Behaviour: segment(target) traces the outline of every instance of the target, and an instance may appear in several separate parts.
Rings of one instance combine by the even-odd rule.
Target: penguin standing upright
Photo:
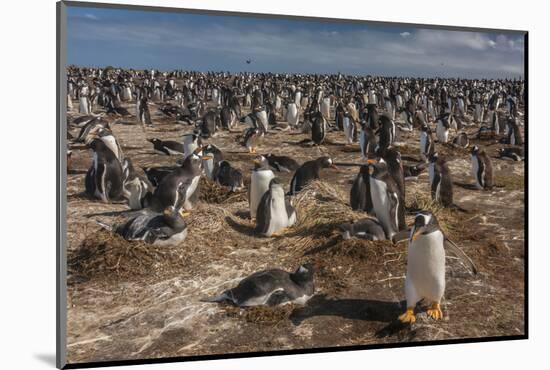
[[[478,189],[492,189],[493,185],[493,173],[492,164],[489,157],[484,151],[479,149],[476,144],[472,149],[471,153],[472,169],[472,173],[476,181],[476,185]]]
[[[508,127],[508,132],[507,143],[513,145],[523,145],[523,141],[517,120],[515,117],[510,116],[508,119],[507,123]]]
[[[369,127],[366,122],[361,122],[361,129],[359,135],[359,140],[362,159],[367,159],[370,155],[374,154],[377,144],[377,139],[374,130]]]
[[[317,112],[313,114],[310,118],[312,122],[311,135],[312,133],[312,141],[317,145],[322,144],[325,138],[326,134],[326,120],[321,112],[317,111]]]
[[[440,227],[436,218],[432,213],[424,211],[417,214],[409,236],[407,263],[407,270],[405,284],[405,292],[407,304],[406,312],[399,316],[400,321],[406,323],[414,323],[416,319],[414,311],[417,303],[423,299],[430,305],[427,311],[428,317],[438,320],[443,317],[440,305],[445,289],[445,247],[451,249],[463,262],[467,263],[472,272],[476,275],[477,269],[474,263],[462,250],[446,237]]]
[[[257,272],[240,281],[236,287],[227,290],[216,296],[202,299],[203,302],[217,302],[230,301],[235,305],[240,307],[255,306],[275,306],[288,303],[304,304],[314,295],[314,285],[313,280],[314,270],[312,265],[308,263],[301,266],[293,273],[277,269],[266,270]]]
[[[292,102],[287,105],[287,107],[286,120],[291,127],[296,128],[298,124],[299,120],[299,110],[297,104],[293,102]]]
[[[353,183],[352,187],[350,191],[350,205],[353,210],[357,210],[364,211],[371,215],[375,215],[372,201],[371,197],[370,184],[370,177],[369,172],[368,165],[362,165]]]
[[[186,158],[190,155],[194,153],[197,148],[201,145],[202,145],[202,142],[199,135],[198,134],[194,132],[195,133],[183,135],[184,158]]]
[[[398,133],[395,123],[386,113],[379,115],[380,126],[379,129],[379,134],[378,147],[380,152],[383,153],[388,148],[396,141]]]
[[[86,192],[91,196],[106,202],[113,200],[121,200],[123,196],[123,173],[121,163],[109,147],[100,139],[94,139],[87,145],[94,151],[92,164],[85,177],[85,184]]]
[[[138,173],[133,164],[130,158],[124,158],[122,162],[123,177],[124,179],[123,185],[128,201],[129,207],[134,210],[140,209],[148,206],[153,192],[153,186],[151,183],[143,173]]]
[[[202,171],[202,160],[210,159],[206,156],[201,156],[202,153],[200,147],[183,161],[182,166],[177,168],[162,179],[153,194],[151,201],[151,207],[154,211],[161,212],[168,206],[172,206],[179,212],[183,210],[191,211],[198,199],[199,193],[199,182]]]
[[[442,143],[447,143],[448,141],[449,132],[450,126],[450,122],[452,118],[449,113],[444,113],[443,115],[438,118],[436,126],[436,136],[439,142]]]
[[[451,207],[453,204],[453,184],[450,170],[446,162],[443,158],[439,157],[436,152],[429,157],[429,176],[432,200],[446,207]]]
[[[305,162],[301,167],[297,169],[291,181],[290,186],[289,194],[294,195],[298,192],[311,181],[320,178],[320,173],[321,169],[326,168],[332,168],[337,169],[330,157],[325,156],[309,161]]]
[[[248,193],[250,216],[252,220],[256,218],[258,206],[265,192],[268,191],[270,182],[275,176],[273,172],[269,167],[269,163],[264,156],[258,156],[254,161],[254,169],[252,172],[250,185]]]
[[[215,176],[217,169],[218,165],[224,158],[223,153],[216,146],[212,144],[207,144],[203,149],[203,155],[207,156],[209,159],[203,160],[203,166],[205,174],[208,179],[213,180]]]
[[[140,123],[146,125],[151,126],[152,124],[150,113],[148,105],[148,100],[147,96],[143,95],[138,101],[138,118]]]
[[[356,130],[355,122],[351,114],[346,111],[344,114],[343,121],[343,127],[346,139],[346,144],[349,145],[353,143],[354,142],[354,138],[356,134],[355,132]]]
[[[421,126],[420,139],[420,155],[423,161],[427,162],[430,155],[434,153],[435,149],[435,144],[433,141],[433,136],[431,130],[428,125],[425,124]]]
[[[296,222],[296,212],[288,199],[285,199],[285,192],[280,182],[277,178],[273,178],[270,182],[269,189],[265,192],[260,201],[258,206],[256,216],[256,232],[268,237],[279,234]]]
[[[324,97],[322,101],[320,106],[320,110],[325,120],[329,121],[330,119],[330,114],[331,98],[329,97]]]
[[[395,234],[400,231],[400,213],[404,211],[404,204],[400,201],[401,197],[399,193],[398,186],[388,172],[387,165],[385,162],[369,163],[369,179],[372,201],[375,215],[383,227],[386,234],[386,239],[392,239]]]

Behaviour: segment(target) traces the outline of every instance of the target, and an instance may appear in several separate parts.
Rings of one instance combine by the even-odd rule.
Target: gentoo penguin
[[[350,191],[350,204],[352,209],[355,210],[365,211],[371,215],[374,215],[374,210],[371,197],[369,173],[368,165],[362,165],[353,183],[352,187]]]
[[[237,306],[243,307],[250,306],[274,306],[289,303],[304,304],[314,295],[314,284],[313,279],[314,273],[313,266],[309,263],[300,266],[295,272],[291,273],[278,269],[274,269],[257,272],[240,281],[238,285],[234,288],[229,289],[217,296],[204,299],[201,301],[208,302],[219,302],[228,301]]]
[[[228,106],[224,106],[220,112],[220,116],[221,124],[223,128],[229,130],[235,126],[238,120],[237,114],[236,113],[234,109]]]
[[[372,163],[368,165],[371,196],[375,215],[384,229],[387,239],[391,240],[395,234],[399,232],[400,228],[400,213],[404,213],[404,204],[402,204],[397,184],[388,172],[387,164],[382,161],[376,163]]]
[[[85,184],[86,192],[91,196],[106,202],[113,200],[121,200],[123,195],[123,174],[121,164],[115,155],[101,139],[94,139],[87,145],[94,151],[92,164],[87,173],[85,179]]]
[[[344,113],[343,122],[343,127],[345,135],[346,140],[346,144],[349,145],[353,143],[355,135],[356,127],[355,122],[352,116],[347,111]]]
[[[385,113],[379,116],[380,127],[378,132],[379,134],[379,138],[378,147],[381,153],[382,153],[389,147],[397,140],[398,133],[398,129],[397,129],[394,121]]]
[[[247,148],[249,153],[255,154],[257,150],[258,143],[263,136],[263,132],[259,128],[255,127],[250,128],[246,129],[243,135],[242,139],[241,144]]]
[[[348,240],[352,238],[356,238],[369,240],[373,241],[386,240],[386,237],[383,229],[377,219],[371,218],[368,218],[356,221],[351,223],[343,224],[339,226],[340,231],[342,236],[344,240]]]
[[[449,133],[450,125],[452,118],[449,113],[444,113],[443,115],[438,118],[436,125],[436,136],[439,142],[442,143],[447,143],[448,141],[448,137]]]
[[[289,194],[294,195],[298,192],[311,181],[320,178],[320,173],[321,169],[326,168],[332,168],[337,169],[330,157],[325,156],[309,161],[305,162],[301,167],[297,169],[291,181],[290,186]]]
[[[164,154],[169,155],[176,155],[180,156],[185,152],[183,144],[175,141],[167,140],[162,140],[155,138],[146,140],[152,143],[155,150]]]
[[[239,190],[244,187],[243,176],[241,172],[237,169],[232,167],[230,163],[226,160],[222,160],[217,163],[217,168],[215,172],[213,180],[219,183],[220,185],[228,187],[233,191]]]
[[[478,189],[491,189],[493,186],[493,175],[492,164],[489,157],[484,151],[479,149],[476,144],[472,149],[471,153],[472,169],[472,173],[476,181],[476,185]]]
[[[292,172],[298,169],[300,166],[298,162],[292,158],[287,156],[283,156],[275,155],[270,153],[265,156],[268,161],[270,166],[279,172]]]
[[[258,156],[254,161],[254,169],[252,172],[250,185],[248,193],[250,214],[251,219],[255,219],[257,214],[257,209],[261,199],[265,192],[269,190],[269,185],[271,181],[275,176],[273,172],[269,167],[269,164],[267,160],[264,156]]]
[[[516,118],[511,116],[512,117],[509,117],[507,122],[508,128],[507,143],[511,145],[523,145],[523,141],[517,120]]]
[[[404,174],[402,161],[400,152],[396,149],[390,146],[383,154],[377,153],[381,158],[381,162],[382,161],[386,162],[388,172],[394,180],[396,184],[404,205],[405,195],[405,191]],[[405,227],[404,218],[400,220],[401,229]]]
[[[359,135],[359,140],[362,159],[367,159],[369,156],[369,154],[374,155],[377,144],[377,139],[375,133],[365,122],[361,122],[361,129]]]
[[[281,233],[288,227],[292,226],[296,221],[296,212],[289,199],[285,199],[285,193],[282,185],[276,177],[270,181],[269,188],[262,197],[257,208],[256,225],[256,232],[264,236],[269,237]]]
[[[173,206],[178,212],[183,209],[189,211],[194,207],[199,195],[199,182],[202,171],[202,160],[209,159],[205,156],[201,156],[202,152],[199,147],[192,154],[185,159],[181,167],[177,168],[162,179],[153,194],[151,201],[151,209],[158,212],[162,211],[169,206]]]
[[[326,134],[327,125],[326,120],[321,112],[317,111],[309,117],[312,123],[311,131],[312,137],[312,141],[317,145],[323,144]]]
[[[201,121],[196,125],[199,130],[201,138],[206,138],[215,137],[217,128],[220,126],[220,116],[218,112],[214,110],[210,110],[204,115]]]
[[[126,223],[119,225],[108,225],[98,222],[104,228],[120,235],[125,239],[129,241],[143,241],[149,244],[164,246],[176,245],[184,241],[187,235],[187,226],[181,214],[176,211],[174,207],[168,206],[161,214],[150,211],[146,211],[129,219]]]
[[[509,160],[520,161],[524,160],[524,149],[521,147],[511,147],[507,148],[500,148],[498,152],[500,158],[505,160]]]
[[[151,126],[152,124],[150,113],[148,105],[148,100],[146,96],[142,96],[138,101],[137,105],[138,115],[138,121],[142,124],[146,125]]]
[[[417,165],[404,165],[403,168],[404,179],[407,180],[416,180],[418,179],[418,175],[424,171],[425,169],[425,163],[421,163]]]
[[[325,97],[322,101],[320,107],[320,112],[321,112],[323,116],[327,121],[330,120],[330,114],[331,98],[329,97]]]
[[[222,151],[212,144],[207,144],[203,149],[203,155],[210,157],[210,159],[204,159],[203,164],[205,174],[208,179],[213,180],[216,172],[218,168],[219,163],[224,160],[224,157]]]
[[[92,131],[86,136],[85,143],[88,144],[95,139],[101,140],[113,153],[118,160],[122,162],[123,156],[121,147],[111,130],[102,127],[98,127],[97,130]]]
[[[286,120],[291,127],[296,128],[298,125],[299,119],[299,115],[300,115],[298,107],[296,103],[292,102],[287,105],[287,107]]]
[[[129,207],[134,210],[144,208],[148,206],[153,192],[153,186],[146,176],[137,172],[130,158],[124,158],[122,165],[124,181],[123,185],[128,201]]]
[[[464,132],[460,132],[453,140],[453,145],[458,147],[467,148],[469,145],[469,140],[468,135]]]
[[[399,316],[399,320],[405,323],[414,323],[416,319],[414,311],[416,304],[423,299],[430,305],[427,311],[428,316],[437,320],[443,317],[440,305],[445,289],[445,247],[451,249],[462,261],[467,263],[474,274],[478,273],[475,265],[462,250],[446,237],[440,228],[435,216],[429,212],[424,211],[417,214],[409,236],[407,264],[407,271],[405,283],[405,292],[407,303],[407,308],[405,313]]]
[[[195,132],[193,133],[184,135],[183,138],[184,158],[186,158],[193,153],[198,147],[202,145],[202,141],[199,135]]]
[[[453,185],[450,171],[445,159],[439,157],[436,152],[429,157],[429,169],[428,167],[432,201],[433,200],[445,207],[451,207],[453,204]]]
[[[370,103],[366,105],[367,109],[367,116],[366,123],[367,121],[367,126],[373,130],[377,130],[379,126],[379,116],[377,110],[377,105],[375,104]]]
[[[428,125],[425,124],[421,126],[420,137],[420,155],[423,161],[427,162],[430,155],[434,153],[435,149],[435,144],[433,140],[433,136],[431,130]]]

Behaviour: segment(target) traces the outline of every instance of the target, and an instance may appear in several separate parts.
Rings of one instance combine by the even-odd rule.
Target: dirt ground
[[[201,202],[188,218],[189,234],[184,244],[169,249],[129,243],[100,229],[95,220],[111,223],[123,220],[127,204],[105,204],[84,196],[84,176],[91,163],[91,152],[81,145],[73,145],[73,160],[68,176],[68,359],[68,363],[342,346],[495,336],[521,335],[524,331],[524,163],[496,159],[496,149],[503,146],[492,140],[473,140],[492,156],[497,187],[490,191],[473,190],[469,186],[474,183],[468,150],[438,146],[438,151],[449,159],[454,181],[454,201],[468,212],[438,208],[430,202],[427,170],[414,182],[406,182],[406,202],[409,209],[427,208],[434,211],[446,232],[477,264],[479,272],[474,276],[450,253],[447,258],[447,288],[442,305],[444,320],[435,322],[420,312],[415,324],[406,327],[395,322],[404,309],[404,277],[406,270],[406,243],[372,242],[355,240],[343,241],[334,230],[339,223],[366,217],[349,209],[349,189],[359,167],[340,166],[341,171],[324,170],[321,182],[313,184],[295,198],[299,222],[283,236],[270,238],[257,237],[247,216],[248,206],[245,192],[231,193],[205,180],[201,182]],[[237,308],[227,305],[200,302],[201,298],[219,293],[253,272],[268,268],[294,269],[306,260],[316,263],[316,294],[305,306],[289,305],[276,308]],[[123,119],[112,128],[125,154],[138,166],[175,165],[177,158],[155,153],[146,138],[181,140],[183,134],[192,130],[190,126],[175,123],[150,105],[154,126],[143,130],[133,117]],[[274,131],[267,135],[258,152],[292,155],[301,162],[328,154],[337,163],[359,162],[359,145],[345,146],[342,132],[329,132],[327,144],[307,149],[296,144],[309,135]],[[235,141],[243,125],[231,133],[223,131],[210,141],[223,150],[226,159],[241,170],[248,181],[252,167],[251,156]],[[405,161],[419,157],[418,133],[403,133],[404,143],[400,148]],[[288,187],[292,175],[276,173]],[[75,101],[75,111],[68,114],[75,118],[78,105]],[[412,212],[406,216],[409,224],[414,216]],[[132,113],[134,104],[127,104]]]

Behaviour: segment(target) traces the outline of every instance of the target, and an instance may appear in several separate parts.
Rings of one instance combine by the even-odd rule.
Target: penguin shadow
[[[67,172],[67,174],[72,175],[78,175],[85,174],[89,171],[88,170],[78,169],[68,169]]]
[[[255,226],[253,225],[245,225],[237,222],[230,217],[226,216],[225,220],[228,225],[234,230],[239,233],[247,235],[253,237],[258,235],[256,235]]]
[[[328,298],[325,294],[313,296],[305,306],[294,309],[289,318],[294,325],[298,326],[306,319],[317,316],[337,316],[346,319],[381,322],[393,324],[396,319],[402,310],[402,306],[401,302],[391,302],[367,299],[354,299],[350,298],[342,299],[336,299]]]

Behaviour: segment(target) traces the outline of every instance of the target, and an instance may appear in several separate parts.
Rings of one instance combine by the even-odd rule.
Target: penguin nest
[[[349,205],[349,196],[348,196],[332,186],[322,181],[317,180],[312,182],[302,189],[294,200],[298,220],[291,230],[289,230],[281,241],[285,244],[304,251],[324,244],[329,243],[339,237],[339,226],[344,223],[347,223],[368,217],[366,213],[353,211]]]
[[[199,199],[207,203],[222,204],[233,203],[247,200],[247,195],[245,190],[240,190],[236,192],[232,192],[230,188],[222,186],[203,177],[201,177],[200,182],[200,194]]]
[[[178,253],[177,249],[157,246],[139,242],[129,242],[116,234],[101,229],[85,238],[79,247],[69,252],[67,256],[69,275],[87,279],[109,276],[113,274],[120,276],[139,275],[152,275],[167,267],[167,261],[178,261],[182,258]]]

